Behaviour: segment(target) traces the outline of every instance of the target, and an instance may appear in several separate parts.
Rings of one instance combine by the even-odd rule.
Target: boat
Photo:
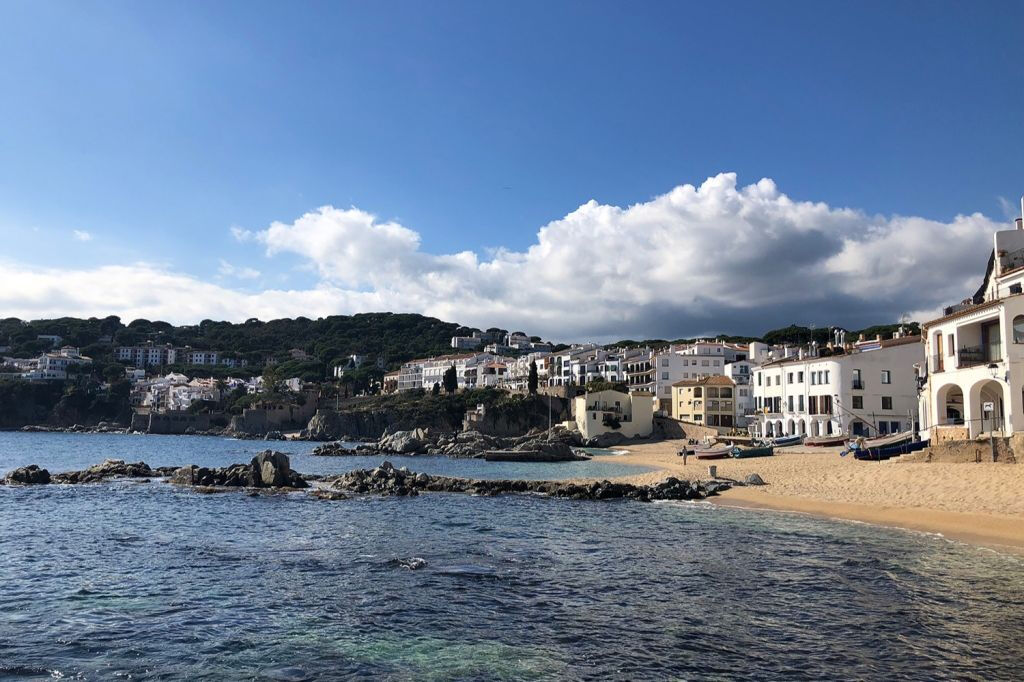
[[[792,436],[778,437],[771,440],[771,444],[776,447],[783,447],[787,446],[798,445],[802,442],[804,437],[801,435],[794,435]]]
[[[707,448],[695,450],[694,455],[697,459],[705,460],[720,459],[724,459],[730,457],[735,447],[731,442],[726,444],[717,445]]]
[[[850,444],[851,448],[860,449],[872,449],[889,447],[911,442],[914,437],[914,431],[906,431],[901,433],[891,434],[861,441],[859,438],[855,440],[850,440]]]
[[[764,447],[738,448],[740,447],[733,448],[731,454],[733,458],[747,458],[768,456],[772,456],[774,453],[774,447],[769,445]]]
[[[929,441],[918,441],[916,442],[910,442],[879,448],[853,448],[854,459],[866,461],[884,461],[901,455],[919,451],[929,446]]]
[[[833,435],[804,438],[803,445],[810,446],[823,447],[841,445],[847,442],[848,438],[845,434],[841,434],[837,435]]]

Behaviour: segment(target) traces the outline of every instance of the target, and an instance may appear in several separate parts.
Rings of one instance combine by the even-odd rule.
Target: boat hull
[[[741,449],[739,448],[734,449],[731,456],[738,459],[743,458],[763,457],[774,455],[774,447],[768,446],[770,447],[752,448]]]

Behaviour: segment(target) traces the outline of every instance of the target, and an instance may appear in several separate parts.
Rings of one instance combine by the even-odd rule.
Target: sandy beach
[[[636,483],[653,483],[669,475],[692,479],[708,477],[708,465],[717,465],[719,477],[741,479],[754,472],[764,478],[767,486],[736,488],[714,499],[718,504],[792,511],[938,533],[950,538],[1024,554],[1024,467],[1013,464],[977,463],[863,462],[838,455],[838,447],[818,448],[800,447],[780,450],[773,457],[700,461],[690,457],[686,466],[677,454],[684,441],[667,441],[618,447],[626,451],[621,461],[654,468],[658,470],[621,479]]]

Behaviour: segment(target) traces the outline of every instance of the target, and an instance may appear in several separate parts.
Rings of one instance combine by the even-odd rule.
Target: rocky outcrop
[[[370,494],[389,496],[415,496],[423,492],[465,493],[479,495],[492,495],[518,493],[533,493],[572,499],[629,499],[641,501],[702,499],[728,488],[729,483],[717,481],[693,483],[673,477],[653,485],[638,486],[633,484],[604,481],[589,484],[557,481],[491,480],[468,479],[428,475],[410,471],[406,468],[397,469],[387,461],[374,469],[356,470],[324,481],[328,483],[327,490],[345,493]]]
[[[371,454],[438,455],[469,458],[504,459],[516,461],[572,461],[589,458],[572,449],[581,445],[579,434],[556,426],[550,433],[537,431],[527,435],[513,438],[500,438],[473,431],[467,431],[454,434],[423,429],[388,432],[375,443],[348,448],[340,442],[328,443],[314,449],[312,454],[320,456],[346,456]]]
[[[318,410],[309,421],[303,433],[309,440],[327,441],[340,439],[377,440],[390,432],[415,430],[419,428],[450,432],[454,429],[453,425],[445,421],[430,420],[424,421],[422,416],[412,411],[404,410],[383,409],[375,410],[340,412],[331,410]]]
[[[583,444],[585,447],[598,448],[608,448],[623,444],[630,439],[618,432],[607,432],[586,440]]]
[[[79,424],[75,424],[68,426],[34,425],[27,425],[18,429],[23,432],[36,432],[40,433],[53,432],[82,433],[127,433],[129,429],[122,425],[115,422],[108,422],[102,421],[95,425],[91,426]]]
[[[122,460],[108,459],[101,463],[84,470],[58,473],[51,476],[51,483],[76,484],[94,483],[112,479],[129,478],[153,478],[163,475],[162,470],[155,470],[143,462],[127,463]]]
[[[291,470],[289,458],[283,453],[267,449],[255,456],[249,464],[237,464],[219,468],[209,468],[192,465],[176,469],[170,476],[170,481],[175,484],[189,486],[219,487],[274,488],[289,488],[300,489],[310,487],[302,475]]]
[[[8,473],[3,482],[8,485],[37,485],[50,483],[51,479],[50,473],[46,469],[42,469],[35,464],[18,468]]]

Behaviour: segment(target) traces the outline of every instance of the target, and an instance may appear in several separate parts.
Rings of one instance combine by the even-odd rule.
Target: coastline
[[[617,456],[624,463],[653,467],[657,470],[616,479],[641,484],[670,475],[682,478],[708,478],[708,465],[716,465],[720,477],[742,480],[749,473],[758,473],[768,485],[736,487],[708,500],[721,506],[797,513],[937,534],[950,539],[1024,556],[1024,468],[1014,464],[976,463],[963,464],[910,462],[860,462],[848,457],[839,457],[837,448],[784,448],[773,457],[701,461],[690,458],[686,466],[676,454],[684,441],[667,441],[619,446],[628,453]]]

